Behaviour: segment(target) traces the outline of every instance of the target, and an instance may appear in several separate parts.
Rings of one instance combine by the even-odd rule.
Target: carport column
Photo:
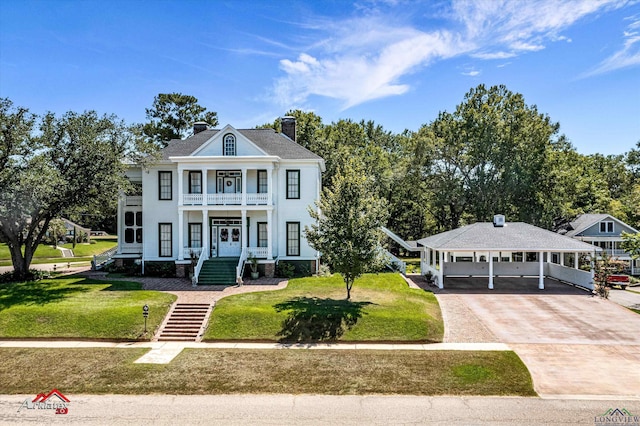
[[[438,285],[441,290],[443,287],[443,282],[444,276],[443,272],[444,268],[444,252],[440,250],[439,255],[439,276]]]
[[[559,252],[560,258],[560,266],[566,266],[564,265],[565,253],[561,252],[560,254]]]
[[[489,281],[488,286],[489,290],[494,288],[493,271],[493,259],[492,252],[490,251],[488,252],[489,262]]]
[[[573,255],[575,255],[574,267],[575,269],[579,269],[579,253],[577,252]]]
[[[538,288],[542,290],[543,288],[544,290],[544,270],[543,253],[539,251],[539,281]]]

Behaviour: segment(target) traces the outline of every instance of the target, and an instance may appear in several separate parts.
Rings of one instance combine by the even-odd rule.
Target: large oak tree
[[[0,242],[6,243],[10,251],[16,278],[28,278],[30,265],[36,248],[43,238],[51,220],[60,215],[63,211],[81,208],[87,210],[111,203],[117,199],[118,191],[126,185],[124,178],[124,159],[133,155],[129,150],[135,146],[132,135],[124,124],[114,116],[98,116],[93,110],[81,114],[69,112],[57,118],[52,112],[38,118],[25,108],[15,107],[9,99],[0,99]]]

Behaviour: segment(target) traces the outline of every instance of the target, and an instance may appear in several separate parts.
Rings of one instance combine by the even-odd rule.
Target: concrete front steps
[[[212,310],[214,305],[203,303],[176,303],[157,335],[156,341],[186,341],[195,342],[201,340]]]

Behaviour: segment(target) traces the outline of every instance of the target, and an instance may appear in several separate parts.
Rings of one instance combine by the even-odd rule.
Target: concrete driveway
[[[545,290],[537,290],[537,279],[496,278],[494,290],[487,290],[487,279],[473,278],[450,278],[445,281],[445,289],[436,292],[445,320],[445,341],[473,341],[474,330],[478,330],[478,340],[506,343],[520,356],[531,372],[536,390],[541,396],[595,395],[640,398],[640,315],[608,300],[604,300],[576,288],[550,280],[545,280]]]

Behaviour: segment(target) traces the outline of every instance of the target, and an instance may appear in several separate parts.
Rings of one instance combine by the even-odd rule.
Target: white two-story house
[[[202,284],[235,283],[248,256],[259,258],[261,272],[270,278],[274,275],[276,262],[285,261],[314,273],[318,266],[319,254],[307,243],[303,231],[312,221],[308,211],[320,197],[322,173],[325,167],[323,159],[295,142],[295,117],[283,117],[282,122],[283,134],[270,129],[236,129],[229,125],[219,129],[209,129],[206,123],[195,123],[193,135],[183,140],[172,140],[161,152],[160,160],[147,167],[132,166],[127,174],[133,183],[138,185],[139,194],[121,197],[118,210],[119,246],[115,259],[139,259],[147,269],[153,262],[175,262],[176,276],[185,276],[189,267],[197,261],[194,283]]]

